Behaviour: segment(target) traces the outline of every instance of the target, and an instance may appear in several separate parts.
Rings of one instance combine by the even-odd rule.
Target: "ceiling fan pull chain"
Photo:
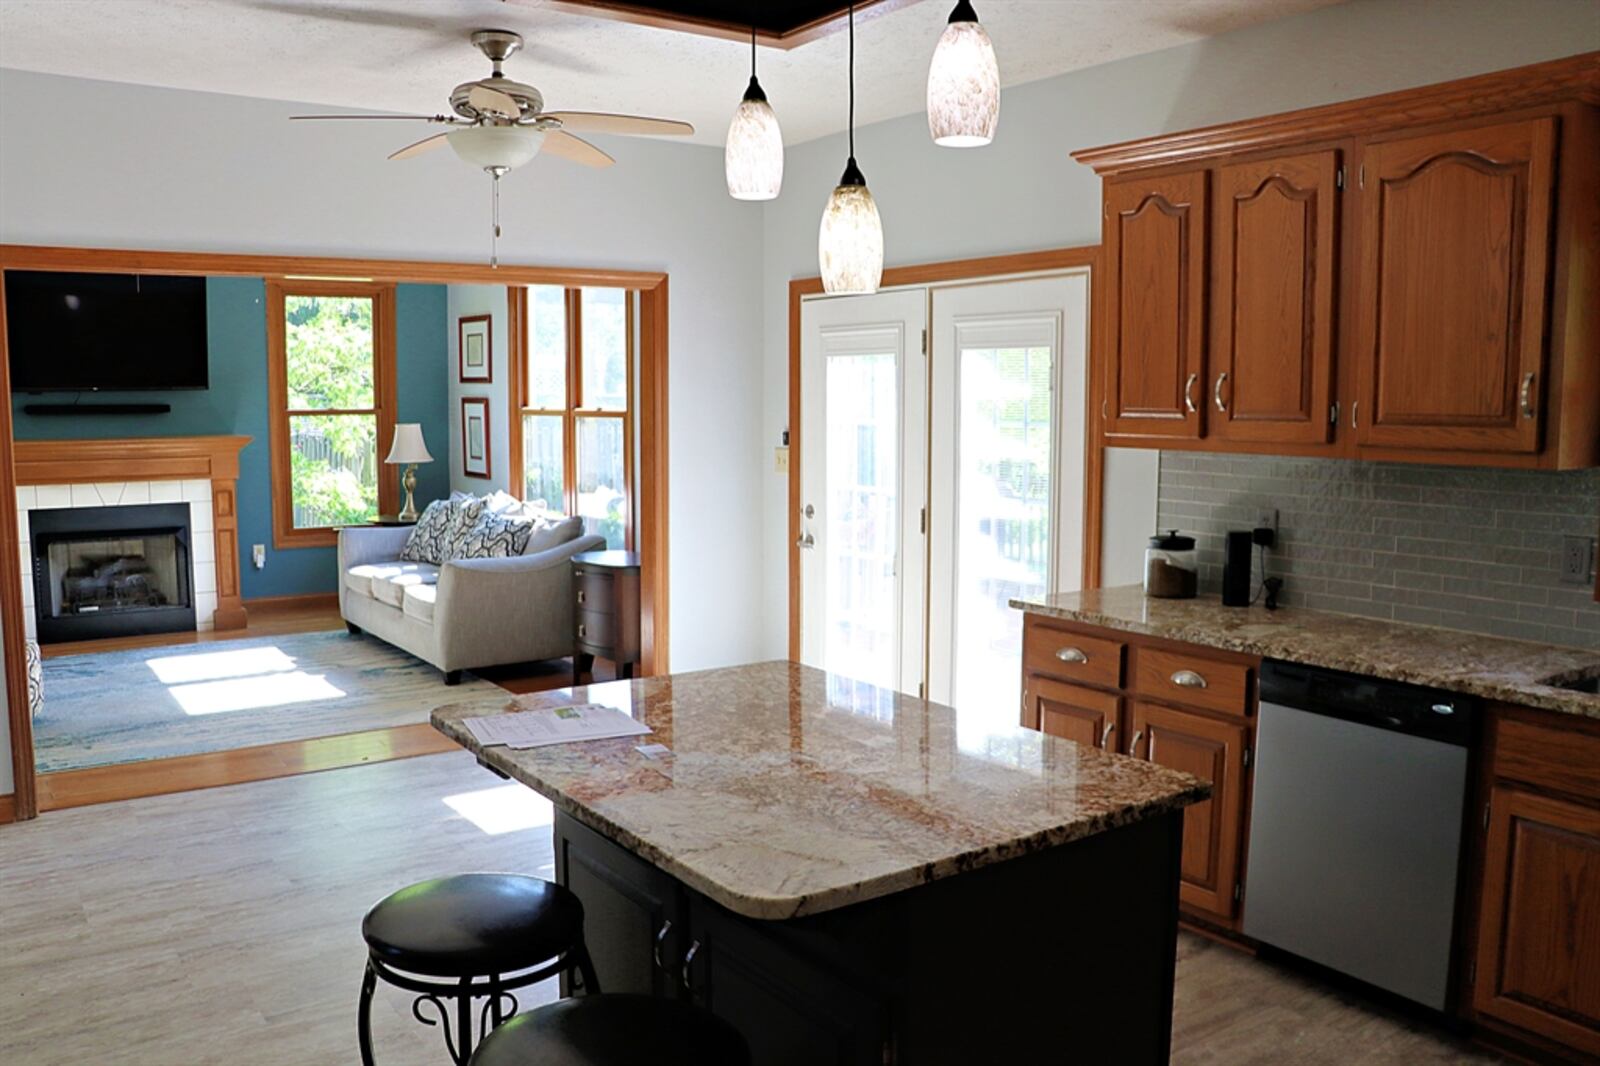
[[[498,268],[497,246],[501,231],[499,216],[499,185],[501,174],[492,169],[492,217],[491,268]]]

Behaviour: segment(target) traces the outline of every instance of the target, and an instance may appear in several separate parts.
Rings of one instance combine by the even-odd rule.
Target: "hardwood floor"
[[[355,1062],[354,1009],[364,957],[358,922],[369,904],[396,887],[445,872],[490,869],[553,875],[549,806],[531,792],[482,771],[464,751],[55,813],[0,830],[0,923],[8,940],[0,958],[0,1062],[47,1066],[99,1063],[265,1066]],[[1173,1063],[1241,1066],[1494,1062],[1439,1033],[1267,963],[1186,933],[1180,940]],[[445,1060],[440,1034],[411,1020],[409,998],[381,985],[373,1030],[382,1066],[432,1066]],[[548,984],[522,997],[526,1006],[555,996]]]

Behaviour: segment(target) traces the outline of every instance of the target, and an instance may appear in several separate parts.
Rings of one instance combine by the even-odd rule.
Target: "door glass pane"
[[[566,383],[567,333],[565,291],[561,286],[531,286],[528,290],[528,389],[526,406],[546,410],[560,410],[566,408]]]
[[[580,407],[619,411],[626,409],[628,364],[628,346],[626,304],[629,290],[584,288],[582,292],[582,376],[583,394]]]
[[[1051,414],[1052,348],[960,349],[958,414],[954,634],[954,704],[962,708],[991,707],[1004,716],[1014,716],[1020,697],[1019,663],[1021,651],[1022,613],[1008,607],[1009,599],[1044,594],[1049,581],[1052,454]]]
[[[293,527],[312,528],[368,522],[378,514],[377,449],[376,417],[372,415],[302,415],[289,418]]]
[[[580,417],[577,422],[577,446],[578,512],[584,519],[585,532],[605,536],[608,548],[624,548],[628,516],[624,463],[624,445],[623,420],[618,417]]]
[[[822,544],[825,554],[824,662],[829,671],[898,690],[898,599],[897,585],[899,436],[896,357],[892,354],[829,356],[826,365],[826,513]]]
[[[375,408],[373,320],[373,301],[370,297],[285,295],[287,393],[289,410],[366,409]]]
[[[524,415],[523,420],[523,460],[524,482],[522,496],[524,501],[541,504],[550,510],[565,511],[563,447],[563,418],[558,415]]]

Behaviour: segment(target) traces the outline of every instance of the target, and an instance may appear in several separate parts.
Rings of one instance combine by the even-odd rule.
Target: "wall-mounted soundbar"
[[[172,405],[165,403],[28,403],[22,408],[28,415],[51,416],[100,415],[149,415],[170,413]]]

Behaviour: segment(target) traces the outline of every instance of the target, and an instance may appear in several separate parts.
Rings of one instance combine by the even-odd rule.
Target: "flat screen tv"
[[[13,392],[128,391],[203,389],[209,386],[205,278],[195,277],[8,271],[4,275],[8,349]]]

